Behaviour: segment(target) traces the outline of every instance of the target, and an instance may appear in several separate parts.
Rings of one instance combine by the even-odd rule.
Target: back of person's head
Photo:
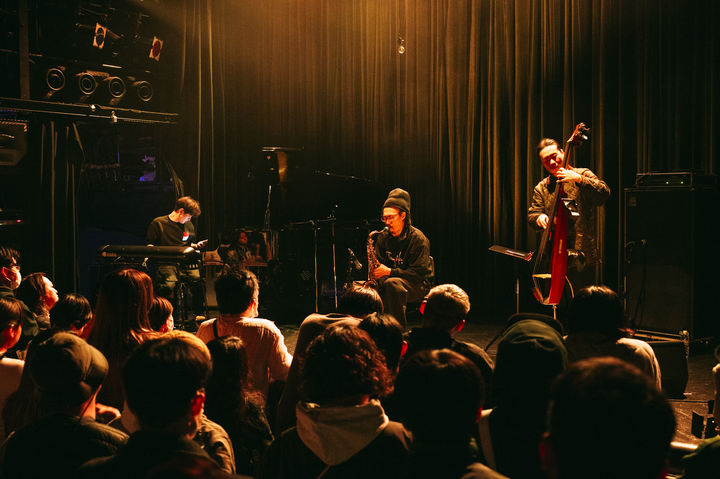
[[[125,268],[108,273],[104,278],[101,284],[96,305],[95,322],[88,341],[97,347],[109,357],[122,356],[143,340],[143,333],[151,331],[148,314],[153,298],[153,287],[151,278],[145,273],[131,268]]]
[[[20,255],[18,251],[12,248],[4,246],[0,246],[0,267],[9,267],[15,264],[20,262]]]
[[[395,383],[395,396],[402,414],[404,424],[419,439],[436,441],[469,438],[477,422],[484,396],[484,383],[479,369],[467,358],[448,349],[440,350],[424,350],[412,355],[403,363]]]
[[[212,419],[236,412],[240,412],[244,409],[245,401],[245,395],[248,377],[248,362],[244,344],[240,338],[232,336],[223,336],[214,339],[207,343],[212,359],[212,372],[207,385],[206,414]]]
[[[65,332],[57,332],[39,343],[26,365],[38,389],[41,409],[45,414],[60,411],[75,414],[80,413],[78,409],[98,391],[107,374],[109,368],[107,360],[101,352],[87,343],[76,335]]]
[[[83,295],[70,293],[63,296],[50,311],[50,319],[52,327],[59,330],[68,331],[74,330],[77,331],[81,330],[93,317],[91,306],[88,300]]]
[[[359,324],[359,328],[367,332],[373,340],[378,348],[383,354],[389,371],[394,372],[397,368],[401,357],[404,344],[403,335],[403,327],[392,315],[384,314],[373,314],[364,318]]]
[[[199,202],[190,196],[184,196],[177,199],[174,207],[174,211],[178,211],[179,209],[183,209],[185,214],[189,214],[195,217],[201,215],[201,210]]]
[[[173,307],[170,301],[165,298],[157,296],[153,300],[148,315],[150,325],[153,330],[159,332],[165,332],[170,329],[172,329],[168,323],[168,321],[173,312]]]
[[[173,331],[154,339],[146,341],[135,350],[126,362],[123,372],[123,381],[127,404],[137,418],[141,429],[167,430],[173,429],[186,423],[191,416],[194,400],[206,385],[211,371],[211,362],[210,355],[203,342],[192,334],[180,331]]]
[[[10,297],[5,298],[0,298],[0,352],[8,349],[12,347],[17,343],[21,336],[22,304],[20,300]]]
[[[616,358],[604,357],[584,360],[573,364],[558,379],[554,386],[548,424],[548,435],[545,441],[544,461],[552,478],[578,478],[656,479],[660,477],[675,429],[675,420],[673,410],[664,395],[642,371]]]
[[[600,333],[615,339],[625,336],[629,325],[625,315],[620,297],[611,288],[596,285],[583,288],[575,295],[570,304],[569,311],[568,334],[587,332]]]
[[[533,418],[536,424],[541,426],[549,399],[552,382],[567,366],[567,353],[558,323],[557,329],[553,324],[541,320],[520,318],[520,320],[511,324],[503,334],[499,343],[492,380],[492,396],[497,409],[503,409],[510,413],[524,413]]]
[[[251,305],[253,300],[257,300],[259,293],[259,285],[256,276],[249,270],[227,269],[220,274],[215,283],[215,291],[218,304],[218,308],[221,314],[240,314],[246,311]]]
[[[378,397],[386,396],[391,390],[391,376],[385,363],[385,359],[367,332],[353,326],[335,325],[313,340],[308,347],[302,366],[301,380],[302,380],[301,390],[306,401],[321,404],[356,404],[363,396]]]
[[[15,296],[19,299],[24,302],[27,307],[36,314],[40,314],[43,309],[43,304],[42,300],[46,293],[45,275],[39,271],[28,275],[23,278],[20,284],[15,292]]]
[[[423,320],[423,326],[435,328],[449,331],[459,323],[465,320],[470,308],[470,303],[469,298],[466,292],[457,286],[452,284],[443,284],[432,288],[424,299]]]
[[[338,306],[338,312],[358,318],[363,318],[374,313],[383,313],[383,302],[377,290],[368,287],[360,286],[353,286],[345,291],[341,297]]]

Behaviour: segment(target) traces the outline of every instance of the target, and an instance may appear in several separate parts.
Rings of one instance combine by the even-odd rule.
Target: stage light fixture
[[[52,67],[47,69],[45,76],[45,84],[48,90],[45,94],[45,99],[49,99],[58,92],[64,89],[66,84],[65,67],[60,66],[58,67]]]
[[[159,62],[160,55],[163,47],[163,41],[157,37],[153,37],[153,41],[150,50],[149,54],[149,58]]]
[[[101,50],[104,48],[105,40],[108,32],[108,28],[98,23],[96,23],[94,31],[93,41],[92,46],[97,48]]]
[[[154,92],[152,85],[149,81],[135,81],[131,84],[136,93],[138,99],[143,102],[148,102],[152,99]]]
[[[89,72],[82,72],[77,74],[78,83],[78,87],[80,91],[84,98],[86,98],[94,94],[97,88],[98,84],[96,79],[94,75]]]
[[[122,98],[125,94],[127,89],[124,81],[120,77],[114,76],[109,76],[103,80],[107,89],[107,92],[110,96],[110,104],[116,105]]]

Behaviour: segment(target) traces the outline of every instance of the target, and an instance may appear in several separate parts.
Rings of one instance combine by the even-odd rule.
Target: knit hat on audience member
[[[391,207],[403,211],[409,215],[410,214],[411,202],[410,194],[406,191],[399,188],[394,188],[389,194],[382,208]]]
[[[39,344],[27,365],[30,369],[31,376],[40,390],[41,397],[51,399],[54,404],[61,404],[68,407],[77,406],[89,399],[100,387],[108,372],[109,366],[105,356],[97,349],[74,334],[60,332],[51,336]]]

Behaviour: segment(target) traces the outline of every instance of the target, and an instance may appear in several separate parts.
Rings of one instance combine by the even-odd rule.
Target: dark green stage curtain
[[[413,221],[430,237],[439,281],[456,283],[470,292],[475,303],[492,302],[500,315],[513,311],[511,266],[486,251],[494,243],[527,250],[535,249],[536,235],[524,220],[533,186],[544,175],[534,146],[544,136],[565,140],[580,120],[592,127],[591,141],[578,150],[577,165],[592,168],[614,191],[599,219],[603,222],[604,282],[617,288],[622,241],[622,189],[632,185],[636,172],[696,169],[715,174],[718,167],[718,34],[719,6],[712,0],[677,2],[673,0],[415,0],[200,0],[186,2],[176,10],[184,34],[181,111],[182,119],[172,143],[172,159],[186,182],[186,192],[198,195],[204,207],[199,226],[211,237],[228,226],[251,223],[265,205],[247,195],[249,168],[262,145],[304,146],[310,168],[368,178],[389,188],[401,186],[413,195]]]

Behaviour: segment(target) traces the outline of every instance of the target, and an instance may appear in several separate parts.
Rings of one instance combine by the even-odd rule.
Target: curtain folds
[[[622,189],[632,185],[636,172],[696,169],[715,174],[718,167],[718,51],[720,8],[715,1],[621,0],[268,0],[258,1],[202,0],[185,2],[181,116],[172,162],[186,180],[186,193],[199,195],[204,208],[200,226],[211,236],[231,226],[260,223],[264,206],[262,195],[252,194],[252,167],[262,146],[303,146],[308,168],[367,178],[390,188],[400,185],[413,195],[413,220],[430,238],[439,281],[461,284],[477,301],[494,300],[502,314],[512,309],[512,267],[505,260],[491,257],[486,248],[495,243],[526,250],[535,249],[536,235],[524,220],[534,184],[544,175],[534,147],[543,136],[565,140],[580,120],[592,127],[591,141],[577,152],[577,165],[591,168],[611,186],[612,196],[600,217],[604,222],[605,283],[617,288],[622,247]]]

